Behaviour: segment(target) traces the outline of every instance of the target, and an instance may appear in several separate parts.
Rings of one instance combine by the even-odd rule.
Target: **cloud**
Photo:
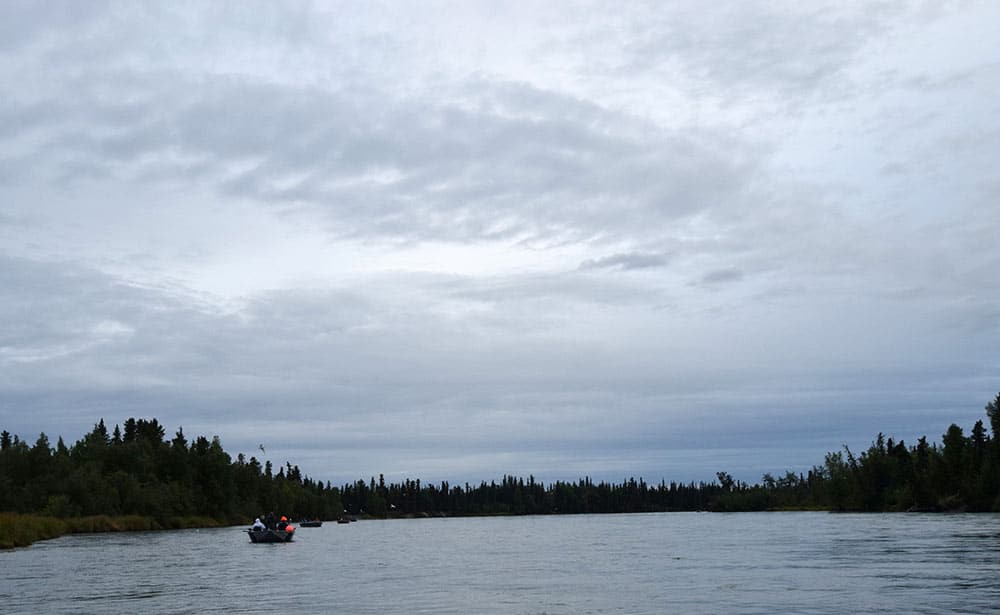
[[[69,1],[57,1],[43,5],[21,0],[13,0],[4,4],[2,12],[4,18],[0,23],[0,48],[13,52],[38,43],[40,39],[52,39],[71,29],[84,31],[105,13],[105,9],[96,6]]]
[[[310,208],[324,213],[329,229],[337,235],[379,237],[394,241],[438,240],[457,241],[527,238],[537,241],[574,240],[641,235],[656,221],[678,219],[706,210],[733,206],[753,169],[746,146],[724,135],[663,132],[623,115],[583,105],[571,98],[537,90],[525,101],[524,86],[511,90],[505,84],[477,83],[463,94],[476,108],[430,99],[431,91],[399,101],[386,92],[334,92],[312,88],[291,88],[236,79],[206,82],[175,75],[140,77],[126,74],[84,84],[72,105],[10,103],[3,113],[27,119],[36,135],[7,164],[9,177],[55,182],[72,191],[95,181],[156,182],[179,188],[194,181],[223,198],[249,199],[270,207]],[[96,94],[112,83],[136,91],[149,102],[125,104],[104,100]]]
[[[742,270],[731,268],[712,271],[704,275],[701,279],[701,283],[709,285],[726,284],[741,281],[744,277]]]
[[[692,87],[708,88],[727,104],[736,104],[745,96],[758,96],[774,101],[823,103],[842,98],[854,89],[850,67],[892,30],[937,19],[950,10],[945,7],[917,7],[903,3],[881,3],[875,6],[860,7],[824,2],[797,6],[764,2],[744,2],[734,5],[675,4],[668,10],[650,11],[648,6],[634,5],[620,14],[614,22],[627,31],[616,68],[629,71],[679,75]]]
[[[877,431],[912,432],[978,416],[995,378],[997,233],[996,120],[997,53],[988,29],[994,9],[972,6],[703,4],[500,7],[482,4],[335,8],[263,3],[232,5],[120,6],[5,4],[0,14],[0,203],[0,406],[5,428],[28,437],[39,429],[76,438],[101,416],[155,415],[170,428],[221,434],[227,447],[255,451],[261,429],[274,435],[267,451],[312,465],[310,474],[347,480],[385,470],[450,480],[512,470],[565,479],[567,472],[616,475],[631,468],[651,479],[711,478],[718,469],[780,471],[783,452],[800,468],[846,441],[862,446]]]
[[[625,270],[656,268],[665,266],[669,262],[669,258],[666,254],[646,253],[620,253],[594,259],[587,259],[580,264],[579,269],[602,269]]]

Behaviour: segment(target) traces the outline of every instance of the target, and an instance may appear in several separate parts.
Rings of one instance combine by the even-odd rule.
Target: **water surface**
[[[486,614],[679,613],[1000,613],[1000,515],[839,515],[823,513],[672,513],[641,515],[552,516],[374,521],[300,529],[295,543],[253,546],[239,528],[69,536],[0,554],[0,610],[4,613],[482,613]]]

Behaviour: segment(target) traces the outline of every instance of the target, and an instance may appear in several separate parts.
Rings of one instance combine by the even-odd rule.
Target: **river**
[[[1000,515],[769,513],[671,513],[657,514],[428,519],[373,521],[299,529],[294,543],[254,546],[239,528],[68,536],[0,554],[0,612],[5,613],[408,613],[505,614],[818,613],[1000,613]]]

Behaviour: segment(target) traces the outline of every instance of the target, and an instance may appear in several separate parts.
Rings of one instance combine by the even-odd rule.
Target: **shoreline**
[[[146,531],[161,531],[226,527],[250,523],[245,520],[232,520],[222,521],[209,517],[198,516],[174,517],[163,519],[138,515],[100,515],[71,518],[60,518],[30,514],[0,512],[0,551],[31,546],[35,543],[73,534]],[[723,511],[701,510],[642,511],[648,513],[696,512],[713,512],[723,514],[737,514],[743,512],[771,513],[794,512],[825,512],[833,514],[853,513],[868,514],[975,514],[962,509],[950,510],[937,509],[866,511],[845,511],[816,507],[778,507],[772,509]],[[479,514],[403,513],[384,516],[358,515],[357,520],[395,520],[414,519],[531,516],[509,513]],[[643,514],[643,512],[629,513],[563,513],[567,515]],[[541,516],[559,516],[561,513],[542,513]]]
[[[201,528],[224,527],[233,524],[202,516],[174,517],[162,519],[139,515],[100,515],[70,518],[61,518],[39,515],[4,512],[0,514],[0,550],[5,550],[29,546],[37,542],[54,539],[68,534],[172,530]]]

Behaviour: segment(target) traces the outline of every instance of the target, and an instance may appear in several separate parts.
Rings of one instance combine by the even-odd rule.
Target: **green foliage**
[[[112,436],[102,420],[88,434],[67,448],[60,437],[54,450],[44,432],[31,447],[5,431],[0,436],[0,511],[66,520],[69,531],[112,531],[118,529],[150,529],[154,527],[189,527],[193,521],[201,526],[245,522],[269,509],[300,517],[335,518],[341,511],[339,491],[302,475],[296,466],[275,476],[265,476],[257,459],[245,460],[241,454],[235,462],[223,449],[220,438],[197,437],[190,445],[180,429],[172,440],[164,441],[165,431],[158,421],[129,418],[122,428],[115,424]],[[53,524],[32,521],[25,526],[39,525],[30,535],[47,536]],[[9,536],[21,535],[12,527]],[[20,544],[21,537],[7,542]]]
[[[996,434],[1000,424],[1000,395],[985,407],[995,435],[991,439],[982,421],[977,421],[967,437],[960,426],[953,424],[943,433],[941,446],[929,444],[923,436],[915,446],[908,447],[901,441],[896,443],[880,434],[867,450],[856,456],[850,449],[827,454],[824,466],[814,468],[806,482],[790,480],[778,481],[766,474],[761,485],[767,494],[769,509],[791,504],[803,507],[819,507],[842,511],[1000,511],[1000,448]],[[716,504],[717,509],[753,509],[760,501],[750,499],[738,490],[733,494],[727,494]]]
[[[996,446],[1000,446],[1000,393],[998,393],[994,400],[990,401],[985,407],[991,427],[995,447]]]
[[[951,425],[942,437],[941,446],[929,444],[924,436],[912,447],[879,433],[868,449],[856,454],[848,448],[827,454],[823,464],[802,475],[789,472],[779,478],[766,473],[759,484],[751,485],[735,480],[728,472],[717,472],[717,482],[705,483],[647,485],[643,480],[631,478],[619,484],[602,482],[595,485],[589,478],[546,485],[506,475],[499,484],[482,482],[477,486],[421,485],[419,480],[387,485],[382,479],[345,484],[340,491],[348,513],[378,516],[527,514],[641,512],[706,509],[720,511],[824,509],[842,511],[938,511],[943,510],[1000,511],[1000,448],[979,420],[967,438],[960,426]],[[994,429],[1000,420],[1000,394],[986,409]]]
[[[188,439],[180,429],[170,441],[158,421],[130,418],[110,435],[102,419],[92,431],[68,448],[60,436],[54,449],[43,432],[32,446],[5,431],[0,432],[0,512],[0,548],[18,545],[72,531],[106,531],[190,527],[244,522],[269,510],[300,518],[335,519],[344,513],[380,517],[405,516],[651,512],[689,510],[739,511],[755,510],[822,509],[845,511],[922,511],[941,510],[1000,511],[1000,394],[986,406],[992,437],[981,420],[966,435],[959,425],[949,425],[938,447],[923,437],[912,447],[879,434],[868,448],[857,455],[848,448],[827,454],[824,463],[804,474],[766,475],[754,486],[734,479],[728,472],[717,472],[717,482],[647,484],[642,478],[596,483],[586,477],[574,482],[559,481],[548,485],[512,476],[477,485],[424,484],[418,479],[388,485],[382,476],[343,485],[340,489],[302,476],[299,467],[288,464],[274,472],[271,463],[238,455],[235,461],[225,452],[218,437]]]
[[[367,483],[362,480],[342,486],[341,492],[346,512],[352,515],[365,515],[377,517],[442,515],[457,516],[480,515],[567,514],[637,512],[655,512],[704,509],[722,493],[722,487],[714,483],[666,484],[650,485],[642,479],[631,478],[619,483],[601,482],[596,484],[588,477],[575,482],[558,481],[546,486],[531,477],[527,479],[506,475],[500,481],[482,482],[477,486],[453,486],[446,482],[423,485],[420,480],[406,480],[402,483],[386,485],[382,479],[376,487],[374,478]]]
[[[215,527],[220,525],[218,521],[207,517],[175,517],[158,520],[146,516],[134,515],[117,516],[99,515],[80,517],[61,518],[45,515],[28,515],[8,512],[0,514],[0,548],[10,548],[28,545],[36,541],[49,539],[70,533],[141,531],[195,527]]]
[[[0,513],[0,549],[4,549],[28,545],[35,541],[49,539],[68,532],[65,521],[51,517],[39,517],[20,515],[13,513]]]

